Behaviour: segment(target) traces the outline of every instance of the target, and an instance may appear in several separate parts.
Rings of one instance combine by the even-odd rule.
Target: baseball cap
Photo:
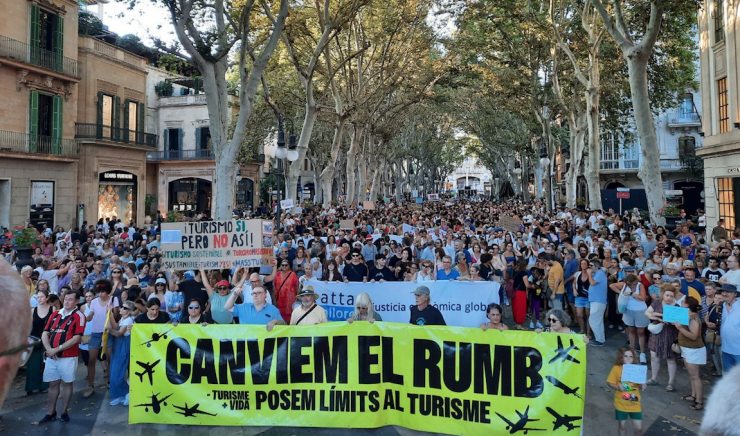
[[[740,293],[740,290],[738,290],[737,286],[730,284],[723,284],[719,290],[722,291],[728,291],[738,293]]]
[[[228,280],[220,280],[216,285],[217,289],[219,287],[229,287],[229,283]]]
[[[416,288],[412,293],[416,295],[430,295],[430,290],[428,287],[424,286],[420,286]]]
[[[155,285],[158,284],[166,284],[166,280],[163,278],[159,278],[155,281]]]

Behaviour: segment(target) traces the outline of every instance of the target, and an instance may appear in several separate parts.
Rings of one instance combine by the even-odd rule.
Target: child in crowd
[[[642,422],[641,399],[640,389],[644,390],[647,385],[643,384],[639,385],[631,382],[621,382],[622,377],[623,365],[628,364],[633,364],[637,361],[636,356],[636,352],[631,347],[622,347],[618,350],[615,364],[612,368],[606,380],[608,385],[615,390],[614,397],[614,402],[616,419],[618,423],[618,435],[623,436],[626,434],[626,422],[628,419],[632,420],[634,432],[635,436],[642,436]]]

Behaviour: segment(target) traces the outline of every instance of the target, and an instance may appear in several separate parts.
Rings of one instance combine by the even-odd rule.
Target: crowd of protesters
[[[381,283],[391,281],[418,282],[408,320],[415,325],[445,325],[444,315],[433,306],[433,296],[423,282],[442,280],[493,281],[500,284],[499,304],[489,304],[482,330],[512,330],[584,334],[589,346],[604,346],[607,329],[623,331],[629,347],[619,352],[618,360],[652,365],[648,385],[662,384],[672,393],[679,360],[683,360],[692,391],[683,397],[695,411],[703,409],[703,390],[698,368],[708,364],[714,377],[740,363],[740,312],[735,304],[740,286],[740,231],[731,233],[720,224],[707,236],[702,213],[695,221],[686,216],[674,230],[652,225],[636,209],[619,214],[611,210],[584,211],[561,208],[547,213],[542,203],[511,200],[504,202],[441,201],[424,203],[424,207],[378,202],[370,209],[342,206],[312,207],[294,215],[285,213],[273,236],[275,260],[268,266],[248,270],[174,271],[161,268],[159,220],[148,226],[125,226],[118,220],[106,220],[69,231],[45,229],[43,242],[33,255],[34,264],[19,269],[33,309],[33,336],[43,338],[44,348],[35,350],[27,365],[27,393],[48,389],[51,395],[66,394],[70,368],[79,360],[88,367],[87,398],[95,393],[94,379],[98,361],[110,385],[111,404],[129,404],[125,376],[129,348],[128,337],[133,323],[262,324],[270,331],[276,325],[309,325],[328,321],[326,311],[316,303],[317,295],[305,280]],[[382,314],[374,310],[371,291],[359,295],[349,321],[382,321]],[[662,322],[663,307],[677,304],[690,310],[689,325]],[[49,359],[57,355],[75,358],[50,370]],[[41,422],[56,419],[55,403]],[[73,313],[81,313],[77,322],[62,322]],[[618,421],[642,417],[617,413]],[[664,360],[667,368],[667,380],[659,374]],[[106,345],[101,342],[106,327],[109,333]],[[61,419],[69,420],[65,404]],[[350,219],[353,227],[341,228]]]

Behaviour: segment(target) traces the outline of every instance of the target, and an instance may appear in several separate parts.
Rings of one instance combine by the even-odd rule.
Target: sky
[[[136,2],[133,10],[128,9],[130,2],[124,1],[110,0],[110,3],[103,5],[103,24],[108,26],[109,30],[116,33],[120,36],[127,34],[134,34],[140,37],[145,45],[151,46],[153,36],[169,44],[177,41],[169,14],[165,8],[158,3],[155,4],[148,0],[140,0]],[[433,10],[427,17],[427,22],[441,36],[450,37],[455,30],[452,21],[443,16],[436,16]],[[97,13],[98,6],[90,6],[90,11]]]

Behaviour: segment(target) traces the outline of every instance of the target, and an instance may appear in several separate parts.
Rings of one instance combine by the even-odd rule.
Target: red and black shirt
[[[75,309],[71,314],[64,316],[63,310],[53,312],[46,325],[44,331],[49,333],[49,341],[52,348],[57,348],[77,335],[83,336],[84,332],[86,320],[81,311]],[[64,358],[69,357],[77,357],[79,354],[79,343],[71,347],[62,351],[60,357]]]

